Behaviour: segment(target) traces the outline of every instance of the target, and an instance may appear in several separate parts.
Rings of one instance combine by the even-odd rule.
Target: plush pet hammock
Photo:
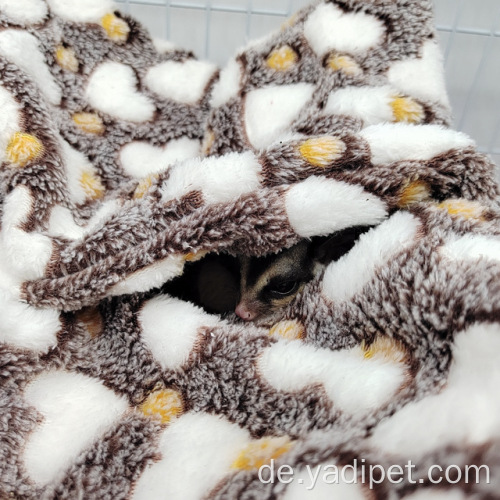
[[[222,71],[185,51],[153,40],[133,18],[120,14],[109,0],[0,0],[0,143],[1,177],[0,303],[0,498],[170,499],[377,498],[492,498],[498,496],[500,467],[500,366],[500,216],[492,162],[477,151],[472,139],[449,128],[449,108],[429,0],[324,0],[297,13],[281,30],[242,49]],[[309,283],[289,306],[257,323],[245,323],[232,314],[223,318],[162,292],[162,286],[183,273],[186,263],[213,253],[258,256],[292,246],[300,240],[362,225],[372,226],[347,253]],[[347,465],[352,474],[336,485],[334,470],[345,472]],[[478,482],[470,469],[480,468]]]

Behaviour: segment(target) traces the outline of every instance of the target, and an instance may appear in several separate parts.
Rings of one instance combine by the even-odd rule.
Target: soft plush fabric
[[[450,113],[429,0],[321,0],[295,15],[281,30],[244,48],[222,71],[180,49],[153,42],[142,27],[107,0],[0,0],[0,150],[1,174],[0,305],[0,498],[173,499],[227,498],[256,499],[499,498],[500,452],[500,214],[491,161],[476,151],[473,139],[449,128]],[[216,251],[258,256],[290,246],[302,239],[360,225],[374,225],[343,258],[330,264],[286,309],[257,323],[245,323],[233,315],[224,319],[161,292],[162,285],[183,272],[184,264]],[[357,476],[336,485],[333,470],[357,466]],[[489,485],[483,467],[478,485],[472,472],[466,485],[465,472],[470,465],[490,467]],[[380,472],[411,470],[379,484]]]

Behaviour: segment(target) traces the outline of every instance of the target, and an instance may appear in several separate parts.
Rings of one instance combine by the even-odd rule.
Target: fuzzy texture
[[[476,151],[473,139],[449,129],[449,108],[429,0],[319,0],[295,15],[282,30],[243,49],[222,71],[169,44],[154,42],[134,19],[119,13],[109,0],[0,0],[0,498],[179,499],[280,499],[500,498],[500,439],[497,354],[500,347],[500,212],[491,161]],[[186,263],[214,251],[258,256],[290,246],[303,239],[360,225],[372,225],[350,252],[328,266],[286,308],[253,324],[207,314],[196,306],[161,293],[161,285],[182,273]],[[320,467],[352,465],[356,460],[386,468],[415,463],[413,476],[396,483],[327,485],[321,478],[310,492],[310,473]],[[426,472],[432,464],[463,469],[473,464],[490,466],[491,482],[431,484]],[[289,484],[259,480],[260,465],[290,466],[296,474]]]

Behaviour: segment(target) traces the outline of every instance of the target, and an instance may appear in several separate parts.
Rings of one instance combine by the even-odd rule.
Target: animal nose
[[[256,317],[256,313],[249,310],[245,304],[241,303],[239,303],[235,309],[235,313],[242,319],[246,321],[250,321],[254,319]]]

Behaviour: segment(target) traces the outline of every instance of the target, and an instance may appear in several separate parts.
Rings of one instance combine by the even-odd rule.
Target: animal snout
[[[246,321],[251,321],[256,318],[257,314],[256,312],[250,310],[244,303],[240,302],[237,306],[235,310],[235,313],[242,319]]]

